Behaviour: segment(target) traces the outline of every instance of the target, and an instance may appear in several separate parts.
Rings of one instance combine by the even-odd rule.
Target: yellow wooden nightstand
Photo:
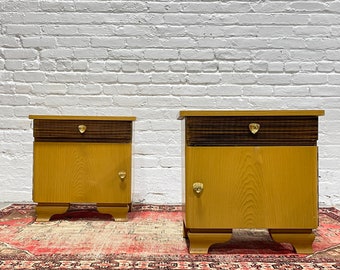
[[[71,203],[89,203],[96,204],[98,212],[111,214],[115,220],[126,220],[131,200],[131,176],[132,132],[134,117],[60,116],[30,115],[29,118],[33,120],[34,149],[33,156],[33,201],[38,203],[36,207],[37,221],[48,221],[52,215],[66,212]]]
[[[228,241],[232,235],[232,229],[240,229],[263,228],[268,229],[274,241],[291,243],[298,253],[311,253],[314,236],[313,229],[318,227],[318,151],[317,147],[318,131],[318,117],[324,114],[323,110],[284,111],[181,111],[179,117],[183,121],[184,197],[185,204],[184,225],[184,236],[189,238],[191,253],[207,253],[210,246],[215,243]]]

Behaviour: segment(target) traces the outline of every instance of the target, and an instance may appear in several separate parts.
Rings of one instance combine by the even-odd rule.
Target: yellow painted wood
[[[310,228],[316,228],[318,224],[317,159],[317,146],[304,146],[290,147],[276,146],[274,147],[186,147],[185,188],[185,224],[188,229],[252,228],[289,228],[293,229]],[[203,183],[204,187],[200,194],[196,194],[192,189],[195,182]]]
[[[188,236],[190,243],[189,252],[192,254],[201,254],[208,253],[209,247],[213,244],[218,243],[222,243],[226,242],[230,240],[232,236],[232,232],[231,231],[227,233],[192,233],[188,232]]]
[[[97,208],[98,212],[106,214],[110,214],[114,219],[116,221],[127,221],[127,215],[129,210],[129,206],[128,205],[122,206],[120,206],[112,204],[97,204]]]
[[[39,222],[44,222],[49,221],[52,216],[56,214],[63,214],[68,211],[69,205],[70,204],[64,203],[56,203],[52,204],[46,203],[38,203],[38,206],[37,204],[35,209],[36,213],[36,221]]]
[[[104,120],[123,121],[135,121],[136,119],[136,117],[124,116],[76,116],[66,115],[68,116],[62,115],[29,115],[29,119],[40,119],[59,120]]]
[[[231,110],[227,111],[219,110],[221,111],[216,110],[212,111],[206,110],[207,111],[201,110],[197,111],[193,110],[188,110],[190,111],[180,111],[178,119],[184,119],[185,117],[194,116],[319,116],[324,115],[324,110],[245,110],[241,111],[237,110]]]
[[[127,204],[131,203],[131,144],[87,143],[61,142],[34,142],[33,185],[33,201],[40,203],[111,203]],[[118,174],[121,171],[126,171],[126,178],[122,181]]]
[[[311,231],[313,230],[289,230],[291,231],[285,230],[282,231],[278,230],[269,230],[270,234],[273,240],[280,243],[291,243],[293,246],[296,252],[302,254],[309,254],[313,253],[313,250],[312,245],[314,241],[315,237],[315,234]]]

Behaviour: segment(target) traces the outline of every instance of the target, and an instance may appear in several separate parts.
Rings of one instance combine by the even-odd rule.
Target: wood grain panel
[[[36,142],[41,142],[46,141],[61,142],[65,141],[82,142],[99,142],[122,143],[129,143],[132,139],[132,122],[128,121],[90,120],[66,120],[44,119],[35,119],[34,122],[33,134]],[[80,125],[84,125],[87,127],[85,132],[83,134],[79,132],[78,127]]]
[[[263,228],[317,228],[317,147],[311,146],[289,147],[186,147],[186,205],[185,218],[186,226],[191,229]],[[199,195],[193,192],[192,186],[195,181],[204,183],[204,191]]]
[[[293,146],[300,145],[312,146],[317,144],[318,134],[318,118],[315,116],[230,116],[206,116],[194,117],[186,117],[186,144],[190,146],[242,146],[251,145],[255,146],[268,145],[282,145]],[[260,123],[260,129],[256,134],[252,134],[249,129],[249,123]]]
[[[46,202],[51,203],[131,203],[131,198],[130,192],[131,188],[131,144],[83,143],[69,143],[57,142],[53,143],[39,142],[34,142],[34,158],[33,201],[42,203]],[[125,171],[127,175],[124,181],[119,178],[118,171]]]

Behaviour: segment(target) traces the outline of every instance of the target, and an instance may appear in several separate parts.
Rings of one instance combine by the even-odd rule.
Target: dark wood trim
[[[318,116],[196,116],[186,117],[186,144],[189,146],[274,146],[298,146],[313,146],[317,144],[318,134]],[[249,123],[260,123],[260,129],[256,134],[252,134],[249,129]]]

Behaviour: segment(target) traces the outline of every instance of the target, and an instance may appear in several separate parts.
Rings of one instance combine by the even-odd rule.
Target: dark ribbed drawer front
[[[274,146],[312,146],[316,145],[318,137],[318,118],[315,116],[203,116],[197,117],[194,116],[190,117],[186,117],[186,144],[189,146]],[[250,133],[249,126],[250,123],[256,123],[260,124],[260,128],[256,134]]]
[[[93,120],[65,120],[43,119],[35,119],[33,129],[35,141],[72,142],[100,142],[123,143],[129,143],[132,139],[132,121]],[[86,130],[82,133],[80,132],[79,127],[81,125],[86,126]]]

